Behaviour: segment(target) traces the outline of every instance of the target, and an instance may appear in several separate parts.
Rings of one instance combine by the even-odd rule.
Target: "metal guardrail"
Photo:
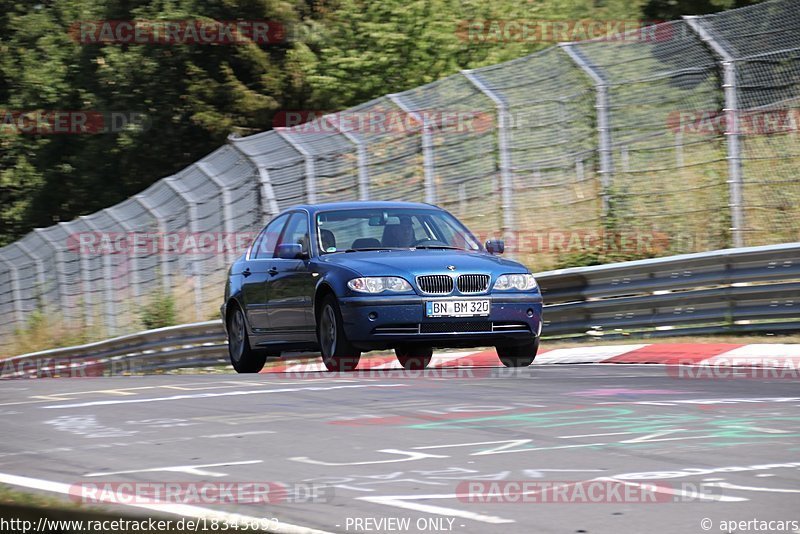
[[[711,252],[551,271],[536,274],[546,302],[544,332],[546,337],[641,335],[694,335],[727,333],[800,331],[800,242],[780,245],[720,250]],[[223,364],[227,361],[227,343],[219,320],[151,330],[79,346],[55,349],[13,357],[0,362],[0,377],[45,376],[84,376],[158,371]]]
[[[219,320],[160,328],[131,334],[93,343],[32,353],[13,357],[0,361],[0,377],[94,376],[132,374],[179,368],[199,367],[223,364],[228,360],[227,341]]]
[[[546,304],[544,332],[549,336],[564,336],[589,333],[597,335],[619,333],[632,334],[646,332],[650,335],[714,334],[731,332],[800,330],[800,242],[780,245],[731,249],[582,268],[572,268],[537,274]]]

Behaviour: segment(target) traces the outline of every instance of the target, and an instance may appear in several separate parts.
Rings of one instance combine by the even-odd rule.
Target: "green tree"
[[[22,135],[6,128],[0,131],[0,201],[0,243],[11,241],[32,228],[96,211],[137,193],[156,180],[173,173],[218,147],[232,130],[253,131],[267,129],[274,111],[282,106],[286,56],[293,45],[244,44],[211,46],[197,45],[155,45],[79,44],[68,32],[74,21],[144,19],[153,20],[215,19],[220,20],[278,20],[290,26],[299,16],[288,4],[269,0],[223,0],[125,1],[59,0],[38,4],[3,1],[0,71],[0,109],[19,111],[50,110],[139,113],[147,116],[147,128],[130,128],[111,134],[81,135]]]
[[[348,107],[388,93],[400,91],[431,82],[464,69],[474,68],[510,60],[552,46],[555,42],[500,36],[492,28],[503,30],[509,22],[572,21],[587,19],[615,20],[620,19],[634,20],[640,18],[641,0],[631,2],[612,0],[598,8],[593,0],[572,0],[568,2],[536,2],[464,0],[384,0],[377,2],[366,0],[341,0],[326,21],[316,57],[302,63],[308,67],[306,78],[312,87],[313,102],[322,109]],[[471,32],[467,29],[470,22],[483,23],[484,32]]]
[[[13,241],[28,231],[108,207],[188,165],[221,145],[230,132],[251,133],[270,129],[276,111],[296,109],[343,109],[386,94],[425,84],[467,68],[473,68],[512,59],[549,46],[552,42],[507,40],[502,38],[470,39],[464,28],[469,21],[517,21],[640,18],[641,0],[498,1],[468,0],[309,0],[293,2],[265,0],[0,0],[0,110],[81,110],[142,113],[147,117],[147,128],[131,127],[117,133],[90,135],[22,135],[0,128],[0,245]],[[249,43],[236,46],[81,44],[68,31],[77,20],[278,20],[289,30],[287,42],[275,45]]]

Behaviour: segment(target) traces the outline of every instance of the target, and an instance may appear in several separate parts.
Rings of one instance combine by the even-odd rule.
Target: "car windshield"
[[[405,208],[387,209],[378,208],[374,209],[364,208],[321,212],[316,216],[317,238],[322,254],[329,253],[368,250],[424,248],[450,248],[464,250],[480,250],[480,245],[474,236],[456,219],[446,212],[438,210]]]

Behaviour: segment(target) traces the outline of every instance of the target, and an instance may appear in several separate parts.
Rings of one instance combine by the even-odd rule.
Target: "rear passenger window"
[[[285,224],[288,219],[288,214],[285,214],[270,222],[254,244],[250,254],[250,259],[263,259],[272,258],[279,238]]]
[[[301,244],[304,252],[309,252],[309,227],[306,213],[298,213],[292,214],[281,239],[279,244]]]

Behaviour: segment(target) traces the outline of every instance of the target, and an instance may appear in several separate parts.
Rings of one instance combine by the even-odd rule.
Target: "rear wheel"
[[[232,309],[228,322],[228,347],[230,360],[233,367],[238,373],[258,373],[264,366],[266,359],[266,354],[262,351],[253,350],[250,346],[244,315],[240,308],[237,306]]]
[[[396,356],[400,364],[407,370],[421,370],[426,368],[429,364],[431,360],[433,351],[432,347],[408,346],[400,346],[395,349]]]
[[[324,298],[317,324],[317,332],[324,365],[330,371],[353,371],[357,367],[361,353],[350,344],[344,331],[341,313],[336,298],[331,295]]]
[[[522,345],[504,346],[497,346],[496,349],[501,362],[507,367],[528,367],[533,361],[538,351],[539,343],[539,338],[537,337],[532,341]]]

